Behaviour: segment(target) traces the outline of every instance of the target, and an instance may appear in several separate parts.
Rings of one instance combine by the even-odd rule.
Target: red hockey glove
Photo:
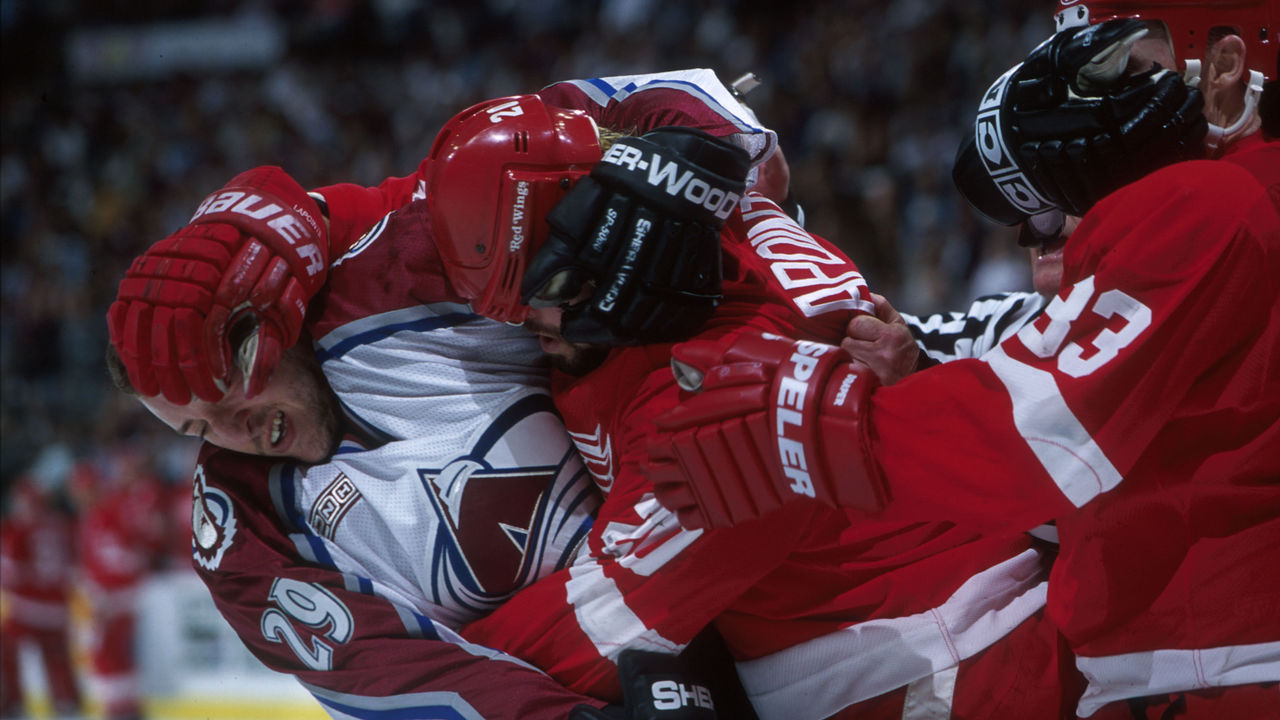
[[[649,445],[649,472],[658,501],[676,513],[685,528],[714,528],[735,525],[766,514],[797,498],[809,497],[831,505],[869,510],[881,508],[886,495],[875,465],[868,459],[865,414],[869,392],[877,385],[873,374],[856,370],[838,347],[753,332],[736,338],[726,350],[723,343],[692,341],[673,348],[672,369],[683,388],[697,392],[657,419],[658,434]]]
[[[186,405],[192,394],[211,403],[221,398],[231,375],[233,356],[243,372],[248,397],[261,392],[285,349],[298,340],[308,302],[324,284],[328,265],[328,237],[318,206],[294,180],[277,167],[261,167],[241,174],[202,202],[189,224],[151,247],[132,264],[107,315],[111,341],[126,367],[135,390],[146,397],[162,393],[168,401]]]

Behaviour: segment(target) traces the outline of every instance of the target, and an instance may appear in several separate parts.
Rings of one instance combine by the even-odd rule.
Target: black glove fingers
[[[521,280],[521,300],[529,305],[537,294],[539,305],[553,305],[573,299],[591,274],[578,271],[584,265],[580,257],[584,246],[601,232],[606,232],[618,218],[605,212],[604,208],[610,197],[606,190],[587,176],[581,179],[547,214],[546,220],[550,228],[548,239],[532,258]]]
[[[552,306],[576,300],[584,285],[588,281],[599,284],[615,270],[628,232],[632,227],[633,202],[623,196],[613,195],[593,204],[593,212],[599,221],[578,239],[567,237],[554,227],[548,240],[531,261],[522,279],[522,301],[534,307]]]
[[[642,273],[649,265],[652,246],[660,240],[656,236],[661,230],[653,213],[646,208],[637,208],[619,236],[613,240],[613,262],[584,307],[568,314],[569,320],[562,319],[562,334],[571,342],[603,342],[599,334],[627,327],[626,320],[636,299],[641,283]],[[617,337],[618,342],[631,343],[630,337]]]
[[[1064,209],[1074,207],[1078,199],[1085,191],[1070,158],[1067,153],[1067,144],[1057,140],[1041,143],[1038,149],[1038,163],[1033,171],[1040,182],[1047,197],[1053,204]]]
[[[582,242],[589,235],[599,220],[600,209],[608,200],[611,193],[591,176],[580,178],[547,214],[546,221],[552,228],[567,238]]]
[[[720,252],[719,233],[699,224],[674,221],[663,226],[660,243],[652,250],[655,254],[647,264],[640,280],[644,287],[656,291],[691,296],[716,296],[720,294],[721,281],[718,273]]]
[[[625,137],[613,145],[588,177],[554,208],[548,219],[553,232],[522,278],[522,299],[531,304],[573,301],[586,278],[595,282],[589,300],[567,307],[562,316],[562,333],[569,342],[623,344],[684,339],[713,310],[721,295],[719,230],[736,207],[744,189],[750,161],[744,150],[695,129],[662,127],[639,138]]]

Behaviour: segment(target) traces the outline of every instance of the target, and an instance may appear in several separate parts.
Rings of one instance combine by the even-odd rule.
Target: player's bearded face
[[[573,343],[564,340],[560,331],[562,309],[557,307],[550,308],[532,308],[528,317],[524,323],[524,327],[539,336],[543,352],[547,354],[553,366],[560,371],[576,376],[584,375],[599,366],[608,353],[609,346]]]
[[[223,448],[248,454],[275,457],[290,457],[306,463],[317,463],[328,459],[336,449],[339,425],[339,404],[306,342],[300,343],[285,353],[263,392],[251,399],[245,399],[243,381],[237,370],[233,375],[228,392],[220,401],[211,404],[197,399],[186,405],[176,405],[159,396],[141,398],[142,403],[157,417],[179,433],[197,437]]]

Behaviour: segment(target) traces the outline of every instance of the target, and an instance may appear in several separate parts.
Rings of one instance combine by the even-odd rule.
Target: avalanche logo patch
[[[207,486],[203,465],[196,465],[193,487],[192,524],[192,547],[194,559],[199,566],[211,571],[217,570],[224,554],[234,538],[237,528],[237,521],[233,505],[229,497],[219,489]]]
[[[472,459],[459,459],[439,471],[419,470],[419,476],[440,522],[433,565],[436,569],[435,592],[465,606],[483,609],[499,602],[527,583],[541,561],[549,529],[545,524],[547,498],[543,496],[554,476],[555,468],[494,469]]]

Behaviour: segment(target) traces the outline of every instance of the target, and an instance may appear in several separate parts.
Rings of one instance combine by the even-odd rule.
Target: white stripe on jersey
[[[300,684],[313,695],[333,720],[368,720],[412,718],[447,718],[459,720],[485,720],[484,716],[457,693],[440,691],[397,695],[386,697],[359,695],[334,691],[299,680]]]
[[[604,545],[598,553],[583,556],[570,569],[571,579],[566,583],[567,599],[573,607],[580,627],[603,657],[615,662],[620,651],[628,648],[678,654],[685,646],[668,639],[648,627],[633,611],[614,580],[605,574],[601,558],[616,558],[618,565],[639,576],[651,576],[703,535],[703,530],[685,530],[679,524],[675,514],[660,505],[651,494],[645,494],[633,507],[641,520],[639,526],[612,520],[600,535]]]
[[[1088,717],[1108,703],[1135,697],[1245,684],[1274,683],[1280,680],[1280,642],[1197,649],[1165,649],[1102,657],[1077,657],[1076,665],[1090,682],[1079,703],[1077,712],[1080,717]]]
[[[1115,487],[1123,478],[1068,406],[1053,375],[1009,357],[1001,346],[997,347],[982,357],[1006,388],[1013,406],[1013,419],[1019,433],[1063,494],[1078,508],[1098,495]]]
[[[762,720],[819,720],[855,703],[891,691],[956,666],[960,661],[974,656],[1003,637],[1044,606],[1047,598],[1048,561],[1037,550],[1029,550],[972,576],[938,607],[908,617],[871,619],[759,658],[736,663],[745,691]]]

